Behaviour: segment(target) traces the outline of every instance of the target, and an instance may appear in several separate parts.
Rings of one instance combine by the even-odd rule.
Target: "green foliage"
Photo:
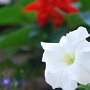
[[[80,26],[85,25],[85,23],[83,19],[77,14],[73,14],[69,15],[66,15],[66,18],[68,26],[71,30],[75,29],[75,28]]]
[[[25,27],[19,30],[17,30],[6,35],[1,37],[0,44],[0,48],[13,48],[11,49],[15,48],[19,48],[21,46],[28,45],[32,45],[30,46],[34,45],[33,46],[40,42],[42,40],[46,37],[46,34],[41,31],[32,30],[31,26],[26,26],[28,27]]]
[[[0,48],[12,48],[13,47],[14,48],[24,45],[28,43],[30,43],[29,36],[28,35],[31,30],[31,28],[29,27],[25,27],[27,28],[23,28],[19,30],[13,32],[2,37],[0,41]]]
[[[28,23],[36,21],[35,20],[35,12],[33,12],[27,13],[23,11],[25,10],[23,10],[25,5],[24,4],[29,2],[30,4],[31,0],[27,0],[23,1],[25,0],[19,0],[21,1],[17,1],[14,5],[6,6],[2,8],[0,8],[0,25],[14,25],[12,24],[18,25],[22,25],[24,23]]]
[[[67,31],[68,33],[68,28],[65,26],[61,27],[57,29],[54,29],[52,30],[50,35],[49,38],[50,41],[48,42],[51,42],[56,43],[54,42],[58,43],[61,37],[66,35]]]
[[[7,7],[1,8],[0,11],[0,25],[4,25],[7,24],[5,25],[17,24],[22,23],[21,9],[18,7],[14,6],[10,6],[10,8],[8,5]]]
[[[35,76],[36,76],[41,73],[41,69],[42,70],[44,65],[42,65],[41,60],[40,62],[42,55],[41,57],[42,53],[40,43],[41,41],[52,42],[59,42],[60,38],[64,35],[70,31],[68,30],[73,30],[80,26],[87,25],[90,29],[90,18],[89,20],[90,15],[86,12],[90,11],[90,4],[89,6],[90,1],[88,0],[79,0],[81,5],[81,11],[77,14],[66,14],[63,12],[59,10],[60,11],[56,10],[61,13],[65,16],[66,22],[63,26],[61,26],[57,29],[50,25],[50,23],[48,24],[43,28],[39,27],[38,23],[36,21],[36,12],[27,12],[27,13],[23,11],[23,8],[30,3],[34,2],[36,0],[15,0],[15,3],[11,4],[13,5],[8,5],[1,8],[0,9],[0,26],[6,27],[4,26],[8,26],[10,27],[3,29],[2,27],[1,30],[6,30],[1,33],[0,31],[0,49],[9,49],[8,53],[11,50],[10,54],[11,53],[12,53],[11,57],[16,55],[15,54],[14,51],[18,51],[18,49],[23,48],[21,47],[25,46],[29,47],[30,51],[29,49],[28,53],[30,56],[30,57],[29,61],[26,62],[21,65],[20,66],[16,65],[12,62],[10,57],[6,58],[5,61],[0,62],[0,72],[4,70],[2,69],[8,68],[12,68],[16,69],[16,72],[14,76],[15,77],[20,79],[25,78],[30,78],[30,79]],[[89,84],[87,85],[79,85],[78,89],[75,90],[90,90],[90,86]],[[9,26],[17,26],[17,28],[13,27],[12,28]],[[88,17],[87,17],[85,13],[87,13]],[[58,90],[62,90],[60,89],[55,89]],[[20,53],[22,53],[21,51]]]
[[[90,1],[88,0],[79,0],[81,4],[81,10],[85,11],[89,11],[90,9]]]
[[[18,2],[25,6],[26,5],[27,5],[35,1],[36,0],[20,0],[15,2]]]
[[[90,84],[86,84],[88,85],[79,85],[79,87],[75,90],[90,90]]]

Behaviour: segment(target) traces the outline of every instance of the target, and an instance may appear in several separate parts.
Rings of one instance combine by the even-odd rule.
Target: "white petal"
[[[42,60],[44,62],[49,61],[53,62],[52,61],[65,62],[64,59],[65,55],[62,51],[58,49],[59,50],[48,51],[44,51],[43,57]]]
[[[74,64],[69,68],[69,72],[67,72],[71,75],[70,76],[71,79],[76,81],[81,84],[86,84],[90,83],[90,72],[88,72],[88,71],[83,65],[76,63]]]
[[[51,85],[53,89],[62,87],[62,81],[61,83],[62,78],[62,76],[61,78],[62,74],[58,72],[59,73],[52,73],[48,71],[45,71],[45,79],[48,84]]]
[[[68,67],[69,65],[67,63],[54,61],[49,61],[47,62],[46,63],[46,70],[51,72],[54,73],[61,72],[63,69]]]
[[[66,53],[73,53],[76,45],[78,44],[71,39],[64,36],[62,36],[59,43],[61,47],[65,50]]]
[[[56,61],[52,62],[46,62],[45,76],[46,82],[50,85],[51,85],[53,89],[62,87],[62,74],[64,70],[64,69],[68,67],[68,65],[63,64],[65,63],[54,62]]]
[[[61,47],[62,46],[68,43],[68,39],[64,36],[62,36],[59,43],[60,43]]]
[[[90,43],[88,44],[87,44],[84,46],[82,47],[81,45],[82,49],[81,48],[76,51],[76,58],[75,62],[76,62],[83,66],[84,67],[90,72]]]
[[[86,40],[87,37],[89,37],[89,35],[87,31],[84,27],[79,27],[78,29],[67,34],[65,38],[65,36],[62,36],[59,43],[61,47],[65,49],[67,53],[74,53],[75,50],[78,45]]]
[[[71,32],[66,35],[66,38],[68,38],[75,42],[79,42],[85,39],[90,36],[87,31],[86,28],[82,27],[80,27],[76,30]]]
[[[86,41],[84,41],[78,45],[75,49],[76,49],[75,54],[75,61],[73,65],[71,66],[70,67],[69,74],[70,72],[71,78],[72,79],[76,81],[81,84],[85,84],[90,83],[90,43],[85,40]]]
[[[41,43],[45,51],[44,52],[42,60],[43,62],[52,61],[50,62],[56,61],[60,63],[61,62],[65,62],[64,58],[65,60],[65,54],[63,50],[60,46],[59,44],[55,44],[47,43]]]
[[[59,46],[59,44],[57,43],[49,43],[41,42],[41,44],[44,50],[47,50],[52,51],[58,48]]]
[[[75,90],[77,87],[77,82],[73,80],[71,80],[69,76],[67,71],[69,70],[67,68],[66,71],[63,72],[62,79],[62,86],[63,90]]]
[[[85,47],[85,49],[90,47],[90,43],[86,40],[81,41],[83,42],[78,43],[78,46],[77,44],[75,48],[76,50],[75,49],[76,53],[82,51],[82,49],[84,49]]]

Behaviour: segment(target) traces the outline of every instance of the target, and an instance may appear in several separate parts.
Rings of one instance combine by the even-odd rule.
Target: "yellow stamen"
[[[73,64],[73,63],[75,59],[74,55],[73,54],[69,54],[65,56],[66,61],[69,65]]]

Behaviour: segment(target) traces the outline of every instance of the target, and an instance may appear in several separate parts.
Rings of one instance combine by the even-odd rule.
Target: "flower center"
[[[75,58],[74,54],[69,54],[65,56],[65,58],[66,62],[70,65],[73,64],[73,63],[75,59]]]

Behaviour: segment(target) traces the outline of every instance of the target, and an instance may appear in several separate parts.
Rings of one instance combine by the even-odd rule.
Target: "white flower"
[[[79,27],[78,29],[69,33],[65,36],[62,36],[60,42],[58,43],[46,43],[42,42],[41,44],[43,48],[45,51],[43,55],[42,61],[45,62],[46,62],[46,66],[45,73],[46,82],[52,86],[54,88],[52,89],[58,88],[62,88],[64,90],[75,90],[77,87],[77,81],[80,84],[86,84],[90,83],[90,43],[87,41],[86,40],[87,37],[89,37],[89,35],[87,31],[84,27]]]

